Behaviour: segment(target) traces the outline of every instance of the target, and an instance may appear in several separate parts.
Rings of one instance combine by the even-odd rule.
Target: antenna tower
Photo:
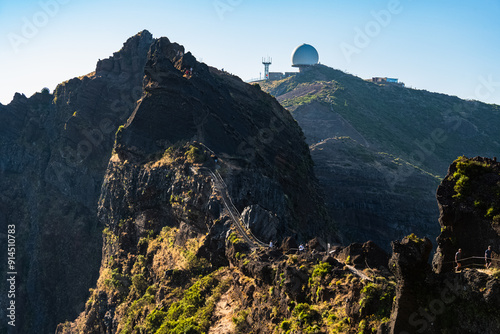
[[[265,80],[269,80],[269,65],[272,64],[272,58],[268,57],[267,56],[267,60],[266,58],[262,58],[262,64],[264,65],[265,71]]]

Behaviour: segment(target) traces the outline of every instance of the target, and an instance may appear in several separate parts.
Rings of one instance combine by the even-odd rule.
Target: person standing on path
[[[460,271],[461,267],[462,253],[462,249],[460,248],[455,255],[455,261],[457,265],[455,269],[457,270],[455,271]]]
[[[491,246],[488,246],[487,250],[485,252],[485,265],[487,269],[489,269],[491,265],[492,260],[491,259],[492,253]]]

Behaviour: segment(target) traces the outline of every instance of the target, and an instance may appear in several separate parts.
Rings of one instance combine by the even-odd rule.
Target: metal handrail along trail
[[[234,224],[233,224],[245,241],[250,247],[255,248],[266,246],[266,244],[262,242],[249,230],[245,226],[242,219],[241,215],[235,206],[231,199],[227,190],[227,186],[220,174],[216,170],[214,174],[214,172],[206,167],[198,167],[197,169],[208,172],[213,181],[214,187],[220,194],[223,202]]]

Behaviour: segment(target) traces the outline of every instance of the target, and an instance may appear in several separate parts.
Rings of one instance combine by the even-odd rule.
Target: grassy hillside
[[[305,107],[317,103],[329,109],[340,116],[362,134],[369,144],[380,150],[397,156],[436,175],[444,176],[450,161],[461,155],[478,155],[491,156],[500,151],[500,139],[497,134],[500,123],[500,106],[482,103],[477,101],[467,101],[451,96],[394,86],[384,86],[365,81],[359,78],[325,66],[318,65],[305,73],[278,81],[260,83],[262,89],[274,96],[297,118]],[[304,129],[307,137],[309,129]]]
[[[297,75],[282,80],[258,82],[262,89],[272,95],[290,111],[304,131],[315,165],[315,171],[323,188],[330,213],[344,234],[344,242],[374,240],[387,250],[390,242],[412,232],[435,239],[439,233],[438,215],[435,192],[440,181],[446,174],[449,164],[459,156],[494,156],[500,152],[500,139],[498,135],[500,124],[500,106],[462,100],[456,97],[390,85],[379,85],[325,66],[319,65]]]

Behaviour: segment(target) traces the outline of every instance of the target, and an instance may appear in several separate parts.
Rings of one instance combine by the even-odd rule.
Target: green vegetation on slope
[[[452,197],[462,201],[472,203],[475,208],[479,210],[482,216],[496,224],[500,223],[500,171],[494,169],[488,161],[481,161],[470,159],[463,156],[455,160],[454,164],[456,171],[449,177],[454,183],[454,189],[455,193]]]
[[[500,106],[486,104],[475,101],[464,101],[452,96],[388,85],[384,86],[375,84],[337,70],[320,65],[304,73],[278,81],[268,81],[260,83],[263,90],[278,98],[284,106],[291,109],[293,114],[300,112],[301,107],[317,102],[327,105],[332,111],[340,116],[367,139],[370,144],[378,146],[380,150],[396,156],[435,175],[444,175],[449,163],[460,153],[487,156],[492,154],[500,149],[500,142],[492,140],[500,125]],[[308,130],[304,129],[307,136]]]

